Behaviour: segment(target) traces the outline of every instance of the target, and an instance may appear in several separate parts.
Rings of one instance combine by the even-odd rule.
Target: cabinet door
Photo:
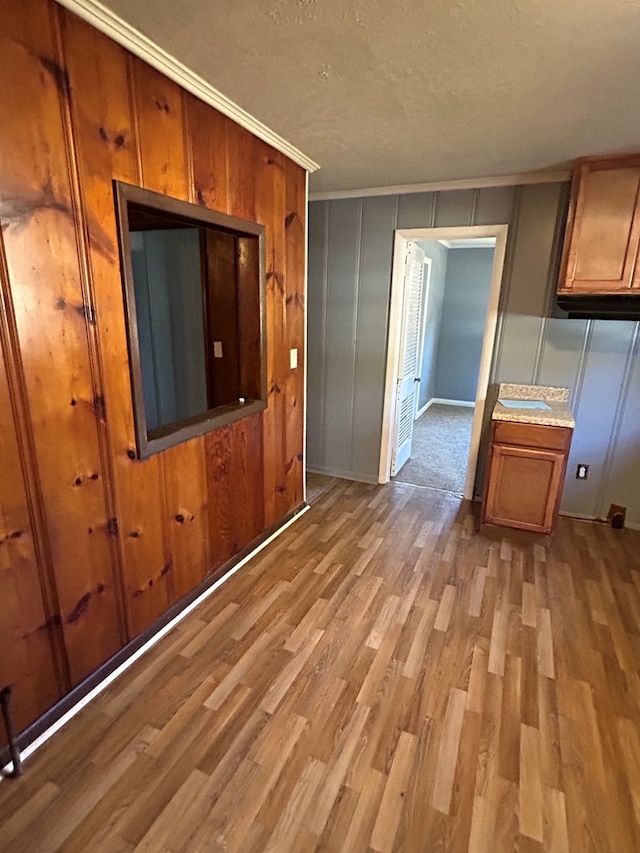
[[[563,451],[546,450],[498,444],[493,444],[488,475],[488,484],[483,519],[486,523],[520,528],[549,534],[553,528],[560,496],[565,466],[565,455]]]
[[[615,292],[623,293],[632,288],[640,288],[640,266],[637,261],[640,238],[640,155],[619,160],[586,161],[579,165],[574,175],[572,198],[565,238],[565,246],[558,292],[607,293]]]

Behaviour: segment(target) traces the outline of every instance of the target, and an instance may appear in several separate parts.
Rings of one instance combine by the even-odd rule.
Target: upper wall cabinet
[[[573,176],[572,190],[558,290],[558,294],[628,294],[631,290],[640,292],[640,262],[638,258],[640,239],[640,154],[621,157],[601,158],[587,158],[577,161]]]

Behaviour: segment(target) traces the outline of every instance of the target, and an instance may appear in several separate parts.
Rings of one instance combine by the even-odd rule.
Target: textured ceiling
[[[346,0],[101,0],[110,9],[247,111],[322,166],[310,179],[310,189],[315,192],[495,176],[563,168],[577,155],[640,150],[640,2],[634,0]]]

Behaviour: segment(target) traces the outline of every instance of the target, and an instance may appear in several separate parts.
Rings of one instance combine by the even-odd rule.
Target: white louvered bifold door
[[[394,449],[391,474],[395,475],[410,457],[414,418],[414,387],[419,378],[419,367],[418,363],[421,310],[424,268],[424,253],[413,243],[408,244],[405,267],[403,320],[399,359],[399,366],[396,393]]]

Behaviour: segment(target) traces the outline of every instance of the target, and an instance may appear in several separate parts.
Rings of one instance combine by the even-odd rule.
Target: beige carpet
[[[414,428],[411,457],[394,478],[398,482],[438,489],[462,495],[464,489],[474,408],[468,407],[452,406],[434,403],[414,424]]]

